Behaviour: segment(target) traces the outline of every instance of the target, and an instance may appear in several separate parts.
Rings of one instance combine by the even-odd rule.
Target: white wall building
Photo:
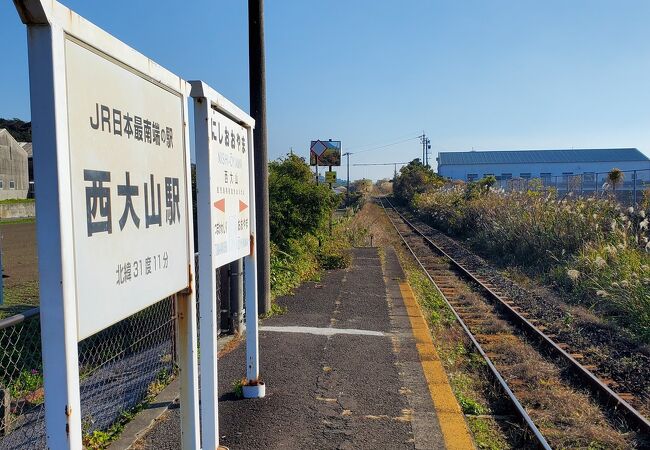
[[[502,182],[511,179],[528,179],[539,178],[547,185],[554,185],[561,189],[565,188],[572,179],[577,179],[583,189],[590,190],[602,185],[610,171],[614,168],[624,171],[624,182],[621,189],[632,189],[636,176],[637,186],[650,182],[650,159],[635,148],[620,148],[616,149],[588,149],[542,150],[439,152],[438,159],[438,174],[449,179],[468,181],[477,180],[491,174]]]
[[[0,129],[0,200],[11,199],[23,199],[27,197],[29,187],[28,170],[28,158],[27,153],[23,148],[11,135],[6,129]]]

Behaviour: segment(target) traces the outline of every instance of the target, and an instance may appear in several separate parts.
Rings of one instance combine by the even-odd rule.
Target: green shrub
[[[429,167],[423,165],[419,159],[415,159],[405,166],[400,169],[400,174],[395,181],[393,185],[393,191],[396,198],[402,203],[409,204],[414,198],[416,194],[419,194],[440,186],[444,183],[443,179],[432,171]]]
[[[43,386],[43,376],[41,371],[37,369],[33,369],[21,371],[19,375],[9,386],[10,393],[12,398],[16,399],[33,392]]]
[[[340,269],[348,267],[348,261],[346,255],[342,253],[328,253],[320,252],[317,254],[317,258],[321,267],[326,270]]]
[[[271,283],[271,292],[273,298],[288,294],[296,287],[305,280],[314,278],[317,274],[319,269],[318,261],[315,255],[318,249],[318,242],[317,238],[311,235],[307,235],[300,239],[291,239],[285,245],[286,251],[282,250],[273,241],[271,244],[270,273]]]
[[[271,282],[272,298],[288,294],[303,281],[316,278],[321,268],[325,269],[344,268],[349,264],[349,256],[345,250],[351,241],[344,225],[347,218],[342,219],[334,228],[334,237],[329,235],[329,223],[335,207],[342,200],[325,185],[316,185],[313,175],[305,160],[292,154],[269,164],[269,194],[271,238]]]
[[[329,222],[330,215],[338,202],[337,196],[325,185],[316,185],[309,167],[303,158],[288,154],[286,158],[271,162],[269,166],[269,200],[271,241],[281,249],[287,249],[290,244],[291,240],[300,239],[309,234],[314,235],[322,234]]]

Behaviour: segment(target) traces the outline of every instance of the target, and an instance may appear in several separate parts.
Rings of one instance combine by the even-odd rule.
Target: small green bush
[[[329,254],[321,252],[317,253],[317,258],[321,267],[326,270],[340,269],[348,267],[348,263],[346,255],[338,253],[333,253]]]
[[[12,398],[16,399],[33,392],[43,386],[43,378],[42,371],[35,369],[21,371],[19,375],[9,386],[10,393]]]

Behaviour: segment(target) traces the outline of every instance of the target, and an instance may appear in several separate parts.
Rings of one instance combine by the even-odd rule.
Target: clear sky
[[[430,136],[433,154],[439,151],[503,149],[637,147],[650,156],[650,1],[646,0],[381,0],[269,0],[265,1],[269,152],[274,159],[290,151],[307,156],[310,139],[330,138],[342,141],[344,151],[352,151],[351,163],[408,161],[422,154],[418,139],[384,146],[425,132]],[[140,0],[83,1],[67,0],[63,3],[185,79],[203,79],[248,112],[247,2],[243,0],[198,1]],[[4,50],[0,64],[0,117],[30,119],[25,30],[10,0],[0,1],[0,41]],[[393,166],[369,168],[351,167],[351,178],[392,176]]]

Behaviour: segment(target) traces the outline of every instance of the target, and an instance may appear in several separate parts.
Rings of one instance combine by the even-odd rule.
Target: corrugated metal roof
[[[32,143],[30,142],[19,142],[19,143],[23,149],[27,152],[28,157],[32,157],[33,155],[33,150]]]
[[[648,157],[635,148],[618,148],[616,149],[569,149],[547,150],[529,150],[495,151],[446,152],[439,152],[439,165],[499,164],[552,163],[591,162],[645,161],[650,161]]]

